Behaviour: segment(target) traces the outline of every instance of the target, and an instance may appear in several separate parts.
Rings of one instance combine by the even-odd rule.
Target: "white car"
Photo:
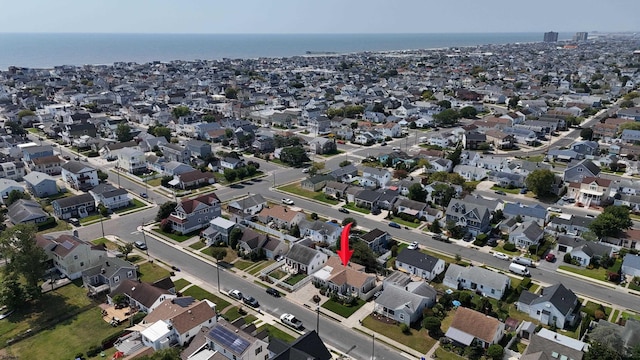
[[[294,205],[294,201],[289,198],[283,198],[282,201],[283,204],[290,205]]]
[[[288,313],[283,313],[280,318],[281,322],[285,324],[286,325],[298,330],[302,328],[303,326],[302,322],[293,315]]]
[[[410,250],[415,250],[419,248],[419,246],[418,242],[415,241],[413,242],[409,245],[407,249]]]
[[[238,300],[243,300],[244,298],[243,294],[238,290],[232,290],[227,294],[232,297]]]
[[[310,169],[311,168],[305,168],[301,171],[304,173],[309,173]]]
[[[493,255],[495,257],[502,260],[510,260],[509,256],[503,253],[498,252],[494,252]]]
[[[562,209],[557,207],[549,207],[548,206],[547,211],[550,212],[562,213]]]

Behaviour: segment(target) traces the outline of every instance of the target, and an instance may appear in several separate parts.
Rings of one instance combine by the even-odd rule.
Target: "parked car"
[[[309,173],[310,169],[311,168],[305,168],[301,171],[304,173]]]
[[[141,197],[147,199],[145,198],[149,198],[148,197],[147,193],[144,192],[140,193],[140,195]]]
[[[339,208],[338,211],[345,214],[349,214],[350,213],[348,209],[344,208]]]
[[[144,242],[140,241],[135,241],[134,244],[134,246],[141,250],[145,250],[147,249],[147,245]]]
[[[229,291],[228,295],[238,300],[243,300],[243,294],[238,290],[232,290],[230,291]]]
[[[381,210],[377,208],[376,208],[372,210],[371,213],[373,215],[379,215],[381,212]]]
[[[411,243],[407,248],[407,249],[411,250],[415,250],[419,248],[419,246],[418,242],[415,241]]]
[[[388,225],[391,227],[399,229],[401,229],[401,226],[398,224],[394,222],[390,222]]]
[[[281,296],[280,292],[276,289],[269,287],[266,289],[266,293],[272,296],[277,297],[281,297]]]
[[[400,151],[402,150],[398,147],[393,147],[392,150],[396,152]]]
[[[383,142],[379,145],[382,146],[387,146],[387,143],[385,142]]]
[[[498,252],[494,252],[493,255],[495,257],[502,260],[508,260],[510,259],[509,256],[503,253]]]
[[[286,325],[298,330],[300,330],[303,326],[302,322],[293,315],[288,313],[283,313],[280,317],[281,322]]]
[[[554,254],[553,253],[549,253],[545,256],[545,260],[549,262],[554,262],[556,258]]]
[[[248,296],[243,298],[243,302],[248,305],[254,308],[256,308],[260,306],[258,301],[253,297],[252,296]]]
[[[64,157],[63,155],[63,159],[67,160],[71,160],[71,157],[69,155],[65,155]]]
[[[549,207],[548,206],[547,211],[550,212],[562,213],[562,209],[557,207]]]
[[[294,201],[289,198],[283,198],[282,201],[283,204],[290,205],[294,205]]]
[[[76,226],[80,226],[80,223],[79,219],[75,218],[69,218],[68,220],[71,224]]]
[[[498,195],[503,195],[503,196],[507,194],[503,191],[498,190],[498,191],[493,192]]]

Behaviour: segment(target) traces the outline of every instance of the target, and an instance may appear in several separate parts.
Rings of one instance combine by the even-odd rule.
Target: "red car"
[[[556,257],[555,256],[554,254],[550,253],[545,256],[545,260],[549,262],[554,262]]]

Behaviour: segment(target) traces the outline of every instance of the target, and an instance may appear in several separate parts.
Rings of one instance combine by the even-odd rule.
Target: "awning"
[[[581,189],[580,192],[583,193],[598,196],[602,196],[603,194],[604,193],[592,190],[585,189]]]
[[[460,330],[450,327],[447,331],[445,335],[447,337],[453,340],[466,346],[468,346],[473,342],[474,338],[474,336]]]
[[[179,179],[174,179],[168,182],[168,184],[172,186],[175,186],[179,184],[180,183]]]

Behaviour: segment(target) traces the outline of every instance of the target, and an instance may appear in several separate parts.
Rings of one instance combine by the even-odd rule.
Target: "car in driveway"
[[[415,241],[411,243],[407,248],[407,249],[412,250],[416,250],[420,247],[419,246],[418,242]]]
[[[238,290],[237,290],[233,289],[235,290],[230,290],[228,294],[229,296],[238,300],[243,300],[244,298],[243,294]]]
[[[147,245],[144,242],[140,241],[135,241],[134,244],[135,247],[141,250],[145,250],[147,249]]]
[[[289,198],[283,198],[282,201],[283,204],[290,205],[294,205],[294,201]]]
[[[252,296],[248,296],[243,298],[243,302],[248,305],[254,308],[256,308],[260,306],[258,301],[253,297]]]
[[[554,254],[553,253],[549,253],[545,256],[545,260],[548,262],[554,262],[556,258]]]
[[[345,214],[349,214],[350,213],[348,209],[344,208],[339,208],[338,211]]]
[[[276,289],[269,287],[266,289],[266,293],[272,296],[277,297],[281,297],[281,296],[280,292]]]
[[[394,228],[401,229],[401,226],[398,224],[394,222],[391,222],[387,225]]]
[[[498,252],[494,252],[493,255],[495,257],[502,260],[510,260],[509,256],[503,253]]]

